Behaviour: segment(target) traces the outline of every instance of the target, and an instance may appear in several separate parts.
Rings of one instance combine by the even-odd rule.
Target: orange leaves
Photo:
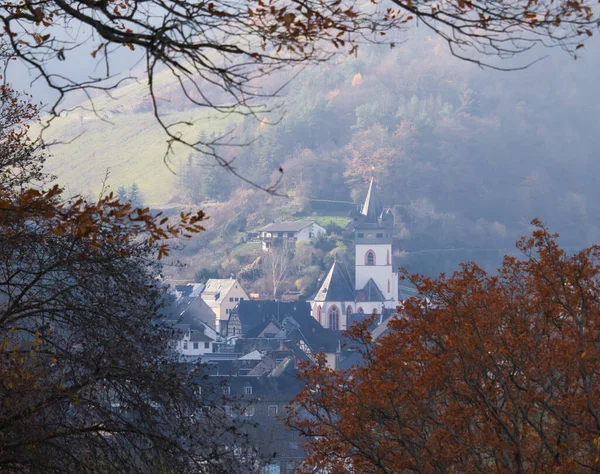
[[[302,368],[307,387],[295,400],[311,414],[308,422],[296,417],[291,422],[308,435],[321,437],[309,443],[309,465],[334,472],[348,472],[349,462],[355,472],[587,472],[587,466],[596,466],[598,430],[596,414],[600,408],[600,248],[593,247],[569,256],[558,246],[554,236],[538,220],[532,236],[517,243],[525,258],[506,258],[498,276],[491,276],[471,262],[452,275],[435,279],[412,277],[423,298],[404,301],[402,317],[389,322],[389,333],[372,342],[368,330],[369,321],[348,330],[350,345],[362,352],[364,364],[335,374],[319,363]]]
[[[182,213],[175,222],[169,223],[169,217],[162,217],[161,212],[153,215],[148,207],[133,209],[130,203],[121,203],[112,193],[91,204],[78,196],[67,202],[62,200],[62,189],[55,186],[45,191],[27,189],[15,195],[0,191],[0,225],[9,224],[18,220],[38,225],[48,233],[58,236],[68,234],[89,241],[94,249],[105,243],[128,242],[139,237],[145,239],[148,245],[152,247],[161,242],[156,249],[158,259],[168,255],[168,245],[162,241],[175,238],[188,237],[205,229],[200,224],[206,217],[203,211]]]

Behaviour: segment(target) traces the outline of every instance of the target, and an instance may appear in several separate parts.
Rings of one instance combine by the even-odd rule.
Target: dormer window
[[[244,389],[244,393],[247,395],[252,394],[252,386],[245,386]]]

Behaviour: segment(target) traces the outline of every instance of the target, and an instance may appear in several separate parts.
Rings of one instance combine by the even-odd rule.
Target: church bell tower
[[[392,245],[393,217],[390,209],[384,209],[377,192],[375,181],[371,179],[367,195],[355,225],[355,288],[357,292],[368,286],[369,280],[373,280],[385,298],[384,307],[395,308],[398,302],[398,275],[393,271],[392,260]]]

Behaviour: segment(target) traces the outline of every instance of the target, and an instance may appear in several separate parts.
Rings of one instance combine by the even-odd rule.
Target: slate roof
[[[290,319],[282,321],[282,326],[288,329],[288,337],[297,343],[301,339],[308,345],[312,352],[336,352],[339,346],[342,336],[342,332],[322,327],[311,315],[309,306],[308,312],[299,313]]]
[[[190,335],[190,341],[193,342],[212,342],[213,340],[211,337],[207,335],[202,332],[196,331],[192,331]]]
[[[372,278],[370,278],[365,285],[362,290],[359,290],[358,295],[360,301],[373,302],[382,302],[386,300],[386,299]]]
[[[290,222],[277,222],[266,225],[258,230],[260,232],[298,232],[303,229],[315,223],[312,221],[292,221]]]
[[[180,293],[182,297],[198,297],[205,287],[202,283],[188,283],[183,285],[175,285],[176,292]]]
[[[382,214],[383,210],[383,206],[377,192],[375,183],[373,178],[371,178],[369,189],[362,208],[361,213],[363,217],[363,222],[376,224],[378,223],[378,219]]]
[[[262,323],[247,331],[244,336],[246,338],[255,338],[259,337],[262,332],[271,324],[274,324],[277,328],[279,332],[280,328],[276,321],[274,320],[268,319],[270,320],[266,320]]]
[[[252,329],[262,325],[268,321],[283,321],[288,315],[293,317],[300,313],[306,313],[310,316],[310,307],[309,303],[296,301],[292,302],[286,302],[274,300],[245,300],[240,302],[233,310],[237,315],[242,326],[242,335],[245,336]]]
[[[350,301],[355,301],[355,293],[353,288],[352,279],[344,263],[335,260],[329,272],[325,278],[319,290],[313,299],[315,301],[339,301],[343,302]]]
[[[203,300],[205,300],[209,304],[220,304],[223,299],[233,287],[234,285],[238,283],[236,279],[231,278],[229,279],[209,279],[201,295]]]

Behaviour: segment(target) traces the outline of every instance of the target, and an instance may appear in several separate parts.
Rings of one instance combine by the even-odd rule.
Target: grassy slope
[[[52,156],[47,163],[47,171],[59,177],[58,182],[74,194],[96,195],[100,191],[107,168],[111,171],[108,183],[113,191],[121,185],[128,186],[135,182],[139,186],[146,204],[157,206],[166,205],[176,193],[180,178],[173,171],[177,172],[180,161],[187,158],[190,151],[183,146],[175,147],[175,153],[170,157],[172,172],[165,164],[166,136],[150,112],[136,112],[135,108],[147,98],[147,92],[143,84],[135,83],[117,90],[114,95],[118,102],[107,98],[95,98],[94,105],[112,124],[101,120],[91,112],[77,110],[55,121],[44,135],[48,141],[67,141],[77,137],[73,142],[62,145],[54,145],[51,149]],[[189,112],[176,112],[166,116],[169,122],[179,120],[193,120],[198,121],[186,131],[196,138],[201,131],[218,133],[234,124],[235,118],[212,120],[206,116],[193,115]]]

